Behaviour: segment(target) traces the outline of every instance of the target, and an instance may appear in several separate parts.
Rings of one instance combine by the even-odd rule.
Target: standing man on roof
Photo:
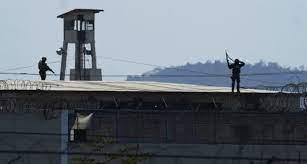
[[[237,93],[240,93],[240,74],[241,70],[240,72],[241,67],[242,67],[246,64],[238,59],[235,59],[234,63],[230,64],[229,61],[230,58],[232,60],[228,55],[226,51],[226,57],[229,70],[230,69],[232,69],[232,77],[231,75],[232,83],[232,92],[234,92],[235,81],[237,84]]]
[[[46,78],[46,73],[47,71],[51,71],[53,73],[55,72],[47,65],[46,60],[47,60],[46,57],[42,57],[42,58],[39,62],[38,64],[39,72],[41,79],[41,80],[45,80]]]

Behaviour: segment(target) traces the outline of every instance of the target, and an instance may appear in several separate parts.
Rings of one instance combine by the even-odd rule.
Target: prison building
[[[130,157],[140,161],[139,163],[150,164],[157,163],[166,164],[200,163],[225,164],[229,163],[242,164],[251,162],[262,163],[272,160],[276,163],[287,164],[307,163],[307,130],[306,99],[305,95],[292,93],[282,93],[263,90],[243,89],[240,94],[230,93],[231,88],[194,85],[152,82],[135,82],[129,81],[119,82],[97,81],[35,81],[9,80],[0,82],[0,118],[0,163],[50,163],[58,164],[77,163],[83,161],[101,162],[114,156],[110,163],[118,163]]]

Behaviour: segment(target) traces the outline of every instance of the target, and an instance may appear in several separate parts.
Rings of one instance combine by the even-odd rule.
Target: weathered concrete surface
[[[38,89],[42,90],[65,91],[89,91],[120,92],[182,92],[201,92],[205,93],[209,92],[214,93],[227,93],[231,92],[231,88],[227,87],[220,87],[200,85],[182,84],[170,83],[152,82],[130,81],[40,81],[18,80],[0,80],[0,90],[38,90]],[[242,87],[241,92],[244,93],[278,93],[275,91],[262,90],[252,89],[243,89]]]
[[[302,95],[298,94],[280,93],[243,93],[239,95],[230,93],[198,92],[149,92],[119,91],[115,92],[101,91],[92,92],[78,91],[55,91],[33,90],[10,90],[6,91],[2,91],[0,97],[0,110],[12,111],[16,110],[31,109],[38,110],[42,109],[73,110],[115,110],[121,108],[121,109],[142,110],[161,110],[168,111],[172,110],[203,111],[218,111],[241,112],[251,111],[258,112],[300,112],[305,109],[301,109],[301,102],[300,102]]]
[[[52,151],[56,153],[35,155],[22,153],[14,154],[0,154],[1,163],[6,163],[10,160],[16,159],[25,163],[60,163],[61,153],[57,153],[61,148],[62,135],[25,135],[10,133],[1,133],[7,131],[42,133],[68,133],[71,127],[71,123],[76,113],[94,113],[92,125],[87,134],[90,140],[96,135],[108,136],[113,139],[119,144],[128,144],[139,143],[141,151],[161,156],[151,158],[144,163],[210,163],[214,164],[225,163],[238,164],[240,160],[228,159],[233,156],[237,158],[247,158],[260,162],[259,158],[270,158],[274,156],[281,158],[297,158],[306,156],[306,137],[307,117],[304,109],[300,109],[302,95],[296,94],[246,90],[240,94],[233,94],[228,91],[229,88],[224,88],[174,84],[125,82],[121,83],[107,82],[22,82],[10,83],[3,80],[0,84],[1,93],[0,97],[0,150],[15,150]],[[69,110],[69,124],[66,132],[61,129],[61,110]],[[86,151],[84,149],[70,143],[68,151]],[[190,156],[198,156],[197,159],[178,157],[183,155]],[[118,145],[113,145],[110,150],[118,150]],[[247,160],[241,160],[240,164],[247,163]],[[214,158],[225,158],[221,161]],[[208,156],[209,160],[200,156]],[[170,154],[174,157],[165,157]]]
[[[191,164],[189,163],[198,164],[247,164],[252,161],[257,164],[261,164],[266,162],[274,156],[276,160],[273,164],[282,164],[286,163],[291,164],[302,164],[307,163],[307,146],[281,145],[240,145],[218,144],[211,145],[201,144],[139,144],[138,154],[149,154],[151,155],[141,162],[139,163],[146,164]],[[124,147],[136,147],[137,144],[115,144],[107,146],[104,152],[110,153],[114,153],[119,152],[120,149]],[[98,162],[99,160],[103,161],[103,156],[90,155],[85,158],[95,158]],[[120,160],[114,160],[109,164],[120,164]],[[72,163],[72,159],[77,157],[70,156],[70,163]],[[132,150],[130,154],[136,154]]]
[[[268,113],[246,112],[202,112],[174,111],[170,112],[162,111],[126,111],[123,109],[119,111],[112,111],[96,112],[94,115],[91,128],[87,131],[90,139],[95,139],[95,135],[108,136],[121,143],[157,143],[192,144],[253,144],[264,145],[268,144],[279,145],[285,145],[294,144],[296,145],[307,144],[306,138],[307,136],[307,114],[298,112],[296,113]],[[70,129],[74,121],[74,114],[70,114]]]
[[[60,151],[61,137],[60,135],[47,135],[54,133],[59,134],[61,127],[61,122],[60,118],[48,120],[45,119],[43,112],[38,112],[34,113],[1,113],[0,116],[0,163],[3,164],[7,163],[11,161],[15,161],[14,164],[24,163],[35,164],[60,164],[60,154],[33,154],[14,153],[14,151],[36,151],[40,152],[53,151]],[[10,153],[5,154],[5,151],[9,151]]]
[[[262,163],[273,157],[279,159],[275,163],[282,164],[287,163],[292,164],[303,163],[307,163],[307,146],[306,135],[307,115],[301,112],[287,113],[271,113],[241,112],[199,112],[175,111],[171,112],[159,111],[135,112],[122,110],[115,112],[106,111],[95,114],[93,122],[92,128],[88,130],[88,143],[78,144],[71,143],[69,147],[71,152],[95,152],[95,146],[92,147],[91,141],[96,141],[98,137],[105,137],[120,144],[109,144],[103,152],[114,153],[119,152],[120,147],[140,145],[139,153],[148,153],[152,155],[143,164],[153,164],[157,163],[166,164],[206,163],[211,164],[244,164],[253,161],[256,163]],[[100,159],[99,155],[94,155],[93,158]],[[120,163],[116,159],[113,163]],[[75,157],[71,156],[70,161]]]

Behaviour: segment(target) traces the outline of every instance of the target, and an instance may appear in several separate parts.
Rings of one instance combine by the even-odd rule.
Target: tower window
[[[86,23],[86,30],[90,31],[94,30],[94,21],[92,20],[88,21]]]

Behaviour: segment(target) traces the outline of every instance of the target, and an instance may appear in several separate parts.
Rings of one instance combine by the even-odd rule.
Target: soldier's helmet
[[[238,64],[239,64],[239,60],[237,59],[235,59],[235,63]]]
[[[42,57],[42,61],[46,61],[48,59],[46,57]]]

